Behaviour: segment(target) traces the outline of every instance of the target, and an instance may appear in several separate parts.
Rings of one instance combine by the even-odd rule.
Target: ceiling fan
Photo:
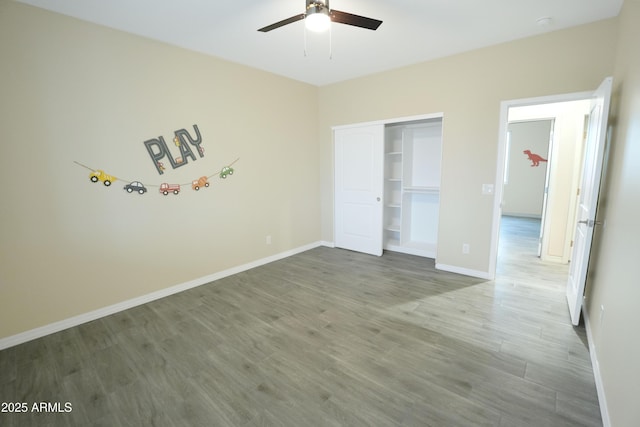
[[[382,21],[332,9],[329,6],[329,0],[306,0],[306,12],[291,17],[259,29],[260,32],[267,32],[300,20],[305,19],[306,28],[312,31],[322,31],[327,30],[331,22],[335,22],[372,30],[376,30],[380,25]]]

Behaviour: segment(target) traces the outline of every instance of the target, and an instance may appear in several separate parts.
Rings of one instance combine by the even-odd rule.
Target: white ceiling
[[[331,0],[330,7],[338,10],[381,20],[383,24],[375,31],[333,23],[331,33],[306,35],[306,57],[304,23],[300,21],[263,34],[256,29],[304,12],[305,0],[17,0],[31,5],[253,67],[301,81],[320,86],[495,44],[617,16],[624,0]],[[541,17],[552,17],[550,26],[540,26],[535,22]]]

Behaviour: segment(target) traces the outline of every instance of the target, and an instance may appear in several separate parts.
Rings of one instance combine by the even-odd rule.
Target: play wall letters
[[[157,171],[161,176],[164,172],[165,168],[164,164],[161,160],[167,157],[173,169],[180,167],[188,163],[188,159],[197,160],[191,145],[198,154],[200,158],[204,157],[204,148],[201,146],[202,138],[196,123],[193,126],[196,136],[194,140],[186,129],[180,129],[175,131],[173,141],[176,147],[178,147],[180,155],[175,157],[171,153],[163,137],[159,136],[156,138],[145,141],[143,141]]]

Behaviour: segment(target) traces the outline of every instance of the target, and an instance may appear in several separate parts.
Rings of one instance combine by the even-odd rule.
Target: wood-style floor
[[[523,242],[535,240],[536,221],[504,219],[499,274],[494,282],[434,270],[434,260],[388,252],[379,258],[339,249],[318,248],[148,304],[26,343],[0,352],[0,402],[27,402],[30,411],[34,402],[71,403],[71,413],[0,413],[0,426],[446,426],[602,426],[584,329],[570,325],[564,294],[567,268],[543,265]]]

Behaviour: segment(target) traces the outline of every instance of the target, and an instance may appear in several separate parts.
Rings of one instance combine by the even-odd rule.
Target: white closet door
[[[383,239],[383,163],[384,125],[368,125],[360,127],[338,129],[334,130],[335,155],[335,246],[378,256],[382,255]]]

